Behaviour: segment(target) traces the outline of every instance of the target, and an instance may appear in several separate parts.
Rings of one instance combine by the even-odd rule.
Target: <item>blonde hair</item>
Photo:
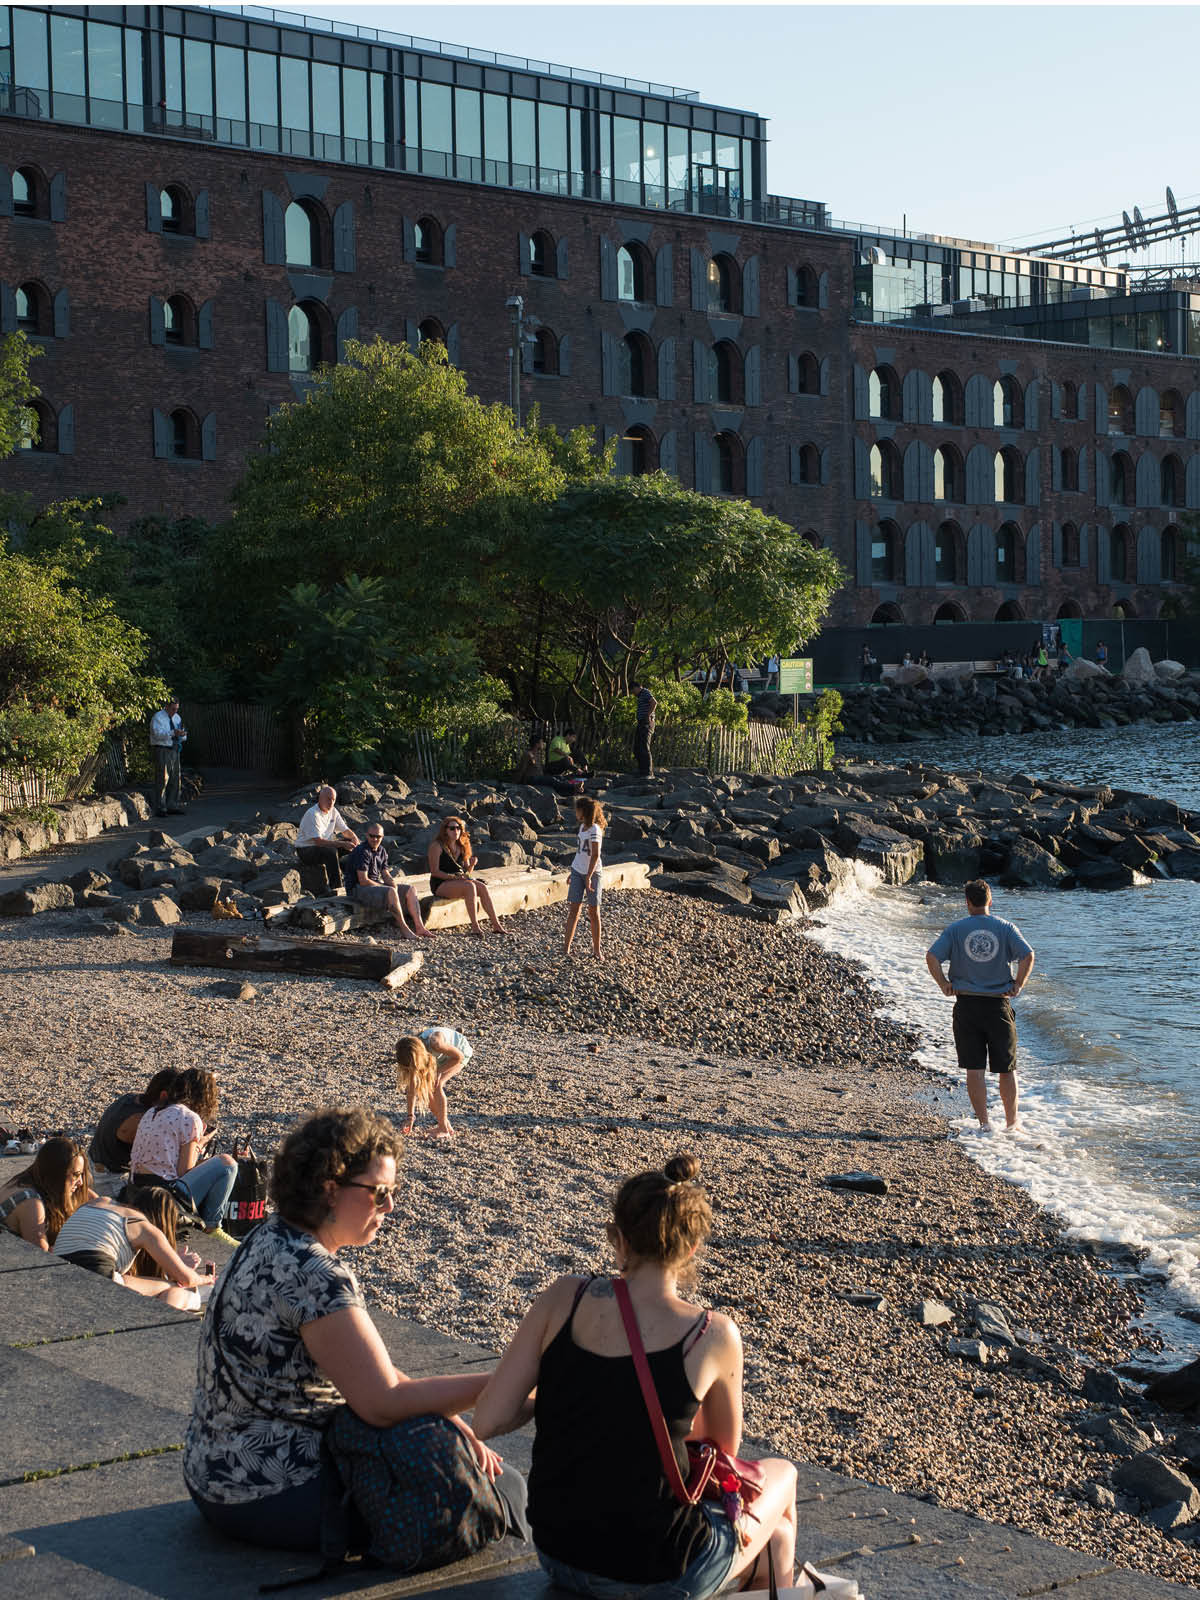
[[[437,1060],[420,1038],[415,1036],[404,1036],[399,1039],[396,1046],[396,1080],[398,1089],[406,1095],[412,1090],[416,1109],[428,1110],[433,1089],[436,1083],[438,1068]]]

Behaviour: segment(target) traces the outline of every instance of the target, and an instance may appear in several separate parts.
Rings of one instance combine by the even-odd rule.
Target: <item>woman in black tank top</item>
[[[481,903],[496,933],[505,932],[496,914],[487,883],[472,875],[475,861],[465,821],[457,817],[445,817],[442,822],[437,835],[430,843],[427,856],[433,893],[437,898],[459,898],[466,902],[473,935],[482,937],[483,933],[478,920],[478,908]]]
[[[533,1415],[537,1424],[529,1483],[529,1516],[541,1563],[556,1585],[603,1600],[607,1594],[663,1600],[668,1596],[701,1600],[729,1586],[766,1587],[766,1561],[757,1573],[758,1557],[770,1542],[780,1586],[793,1584],[796,1472],[790,1461],[764,1460],[766,1485],[750,1517],[732,1525],[717,1502],[680,1505],[668,1484],[610,1279],[561,1278],[536,1300],[476,1404],[473,1425],[481,1437],[508,1432]],[[688,1478],[687,1437],[710,1438],[731,1455],[739,1450],[742,1427],[742,1347],[733,1321],[693,1305],[679,1295],[679,1281],[711,1227],[712,1217],[693,1156],[678,1156],[662,1170],[627,1179],[616,1197],[608,1236],[629,1294],[681,1477]]]

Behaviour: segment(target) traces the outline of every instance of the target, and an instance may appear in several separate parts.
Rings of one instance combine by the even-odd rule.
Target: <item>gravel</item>
[[[407,1142],[401,1201],[374,1248],[355,1262],[372,1304],[494,1349],[503,1345],[534,1295],[558,1273],[607,1269],[602,1227],[617,1180],[685,1148],[699,1154],[715,1205],[717,1229],[700,1263],[696,1297],[733,1313],[746,1336],[746,1437],[759,1445],[986,1517],[1176,1582],[1200,1582],[1200,1551],[1096,1493],[1122,1458],[1073,1424],[1095,1409],[1081,1394],[1085,1369],[1125,1359],[1134,1345],[1128,1323],[1142,1309],[1134,1291],[1069,1244],[1023,1192],[975,1168],[929,1103],[927,1074],[912,1061],[913,1036],[877,1016],[864,975],[790,928],[769,926],[654,891],[613,894],[605,903],[606,961],[594,963],[581,926],[570,963],[561,958],[562,907],[510,917],[505,938],[444,931],[427,944],[423,974],[393,996],[364,983],[256,974],[248,996],[217,973],[168,967],[169,933],[155,929],[112,940],[74,914],[7,926],[0,1007],[0,1122],[84,1132],[107,1101],[165,1064],[211,1066],[220,1076],[224,1136],[250,1134],[261,1153],[298,1117],[321,1103],[362,1101],[402,1118],[390,1060],[397,1035],[437,1020],[463,1028],[477,1053],[448,1091],[457,1140],[449,1146],[418,1135]],[[1035,1360],[1023,1364],[989,1348],[986,1367],[948,1352],[949,1339],[973,1339],[976,1302],[997,1306]],[[828,1188],[829,1177],[864,1170],[887,1180],[884,1196]],[[920,1302],[939,1301],[953,1314],[940,1328],[921,1325]]]

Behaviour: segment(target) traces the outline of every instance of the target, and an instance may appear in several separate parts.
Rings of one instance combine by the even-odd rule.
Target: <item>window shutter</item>
[[[616,377],[615,340],[607,330],[602,330],[601,337],[602,372],[602,394],[608,396],[616,393]]]
[[[155,458],[168,458],[171,453],[170,425],[166,415],[155,408],[152,413],[154,449]]]
[[[661,307],[670,307],[673,303],[673,249],[670,243],[661,246],[655,257],[655,296],[657,305]]]
[[[413,220],[407,217],[403,217],[402,222],[403,248],[403,258],[406,263],[414,263],[416,259],[416,241],[415,224]]]
[[[162,229],[161,204],[161,193],[159,188],[155,183],[145,182],[146,215],[146,226],[148,231],[155,233],[161,233]]]
[[[831,361],[829,357],[825,357],[820,361],[818,374],[819,380],[819,394],[826,397],[830,394],[830,381]]]
[[[1024,582],[1028,587],[1041,587],[1041,533],[1039,524],[1034,524],[1027,537],[1025,547],[1025,571]]]
[[[697,404],[708,404],[711,398],[709,379],[709,349],[703,342],[694,339],[692,343],[693,375],[693,402]]]
[[[1185,406],[1185,429],[1186,437],[1193,440],[1200,439],[1200,388],[1188,394]]]
[[[902,497],[906,502],[915,503],[923,498],[920,492],[920,441],[912,441],[904,451],[902,466]]]
[[[1160,503],[1162,484],[1158,459],[1148,451],[1143,451],[1137,461],[1135,477],[1135,502],[1138,507],[1150,507]]]
[[[824,447],[820,453],[820,483],[827,486],[831,480],[832,451],[830,447]]]
[[[210,201],[209,190],[199,190],[196,195],[194,205],[195,235],[197,239],[208,239],[211,233],[210,212]]]
[[[922,502],[931,502],[933,498],[934,483],[933,456],[931,448],[923,441],[918,441],[918,499]]]
[[[793,354],[789,353],[787,357],[787,383],[788,393],[799,393],[799,365],[798,358]]]
[[[756,436],[750,440],[747,446],[745,459],[746,467],[746,494],[750,497],[760,497],[765,493],[764,485],[765,473],[764,469],[765,445],[762,436]]]
[[[983,444],[976,444],[968,454],[966,462],[966,503],[971,504],[993,503],[994,498],[994,465],[992,453]]]
[[[54,295],[52,311],[53,319],[53,333],[55,338],[67,338],[70,333],[70,322],[69,291],[64,287]]]
[[[197,315],[197,342],[200,349],[212,349],[214,345],[213,318],[214,301],[210,298],[200,306]]]
[[[1111,485],[1110,479],[1111,475],[1107,453],[1097,445],[1094,452],[1095,474],[1095,503],[1099,506],[1109,504]]]
[[[990,537],[990,531],[977,524],[970,531],[967,538],[967,585],[973,587],[980,587],[984,582],[984,537]]]
[[[1063,538],[1061,525],[1056,520],[1052,525],[1052,556],[1054,569],[1061,569],[1063,564]]]
[[[49,209],[50,219],[55,222],[65,221],[67,216],[66,175],[63,171],[52,176],[49,187]]]
[[[282,305],[273,299],[267,299],[265,306],[267,353],[267,370],[274,372],[287,372],[289,368],[287,315]]]
[[[1026,457],[1024,472],[1024,503],[1029,506],[1036,506],[1040,504],[1040,449],[1035,446]]]
[[[11,217],[13,213],[13,200],[11,176],[7,168],[0,164],[0,217]]]
[[[911,370],[905,374],[902,382],[901,401],[902,399],[901,417],[904,422],[913,423],[922,420],[919,416],[919,371]]]
[[[1096,435],[1105,436],[1109,432],[1107,394],[1103,385],[1096,383],[1094,387],[1095,413],[1094,423]]]
[[[345,346],[347,341],[358,339],[358,312],[356,307],[352,306],[345,309],[337,319],[336,330],[336,358],[339,363],[344,362],[346,358]]]
[[[748,408],[762,405],[761,356],[761,347],[755,344],[746,353],[744,374],[745,404]]]
[[[569,250],[567,238],[560,238],[556,244],[556,275],[561,281],[569,278]]]
[[[1099,583],[1108,583],[1111,579],[1111,551],[1107,528],[1102,525],[1096,525],[1097,575]]]
[[[707,433],[697,433],[693,435],[694,459],[694,486],[697,492],[708,494],[712,489],[711,440]]]
[[[745,316],[758,316],[760,309],[760,265],[758,255],[752,255],[745,262],[742,272],[742,311]]]
[[[570,376],[570,350],[571,342],[570,335],[564,335],[559,343],[558,352],[558,372],[560,376]]]
[[[60,410],[57,420],[57,450],[60,455],[73,455],[75,450],[75,433],[73,405],[67,404]]]
[[[1039,380],[1033,379],[1026,387],[1024,393],[1024,429],[1032,431],[1036,431],[1039,427]]]
[[[974,374],[968,379],[964,393],[964,405],[965,425],[969,427],[985,427],[991,425],[993,417],[992,399],[993,395],[993,385],[984,374]]]
[[[445,230],[443,237],[443,266],[453,269],[457,265],[456,242],[456,224],[451,223]]]
[[[1161,547],[1159,533],[1153,528],[1148,526],[1141,529],[1138,536],[1136,564],[1136,578],[1139,583],[1157,583],[1161,581],[1160,557]]]
[[[676,397],[675,384],[675,339],[666,337],[659,346],[657,362],[658,368],[658,398],[663,401],[674,401]]]
[[[789,266],[786,269],[786,296],[788,305],[794,307],[798,306],[798,275],[795,267]]]
[[[869,384],[868,375],[864,368],[855,363],[853,373],[854,416],[859,419],[867,419],[869,415]]]
[[[617,269],[616,248],[611,239],[606,236],[600,236],[600,290],[602,300],[617,300],[619,290]]]
[[[460,325],[456,322],[450,325],[446,333],[446,345],[448,358],[451,365],[457,368],[461,365]]]
[[[17,323],[16,312],[15,289],[7,283],[0,283],[0,334],[15,332]]]
[[[923,586],[933,587],[936,582],[936,546],[934,532],[927,525],[921,524],[921,548],[920,580]]]
[[[534,371],[533,357],[534,353],[534,344],[527,338],[523,338],[521,345],[521,368],[523,373],[531,375]]]
[[[531,276],[531,248],[530,237],[523,233],[519,233],[518,240],[518,264],[520,276]]]
[[[673,476],[678,476],[677,441],[677,435],[674,430],[670,430],[662,435],[659,446],[659,464],[660,470]]]
[[[1082,569],[1088,570],[1090,565],[1089,550],[1089,527],[1085,524],[1079,527],[1079,561]]]
[[[821,273],[818,280],[818,308],[823,309],[828,309],[829,301],[829,272],[826,270]]]
[[[857,520],[855,525],[856,537],[856,583],[861,588],[871,587],[872,577],[871,543],[872,543],[871,528],[867,523]]]
[[[420,341],[418,323],[413,319],[405,319],[405,338],[410,351],[414,353],[418,352]]]
[[[333,267],[335,272],[354,272],[356,268],[356,243],[354,209],[352,201],[346,201],[337,207],[333,219]]]
[[[904,539],[904,583],[910,587],[920,587],[922,582],[921,567],[920,531],[926,525],[919,523],[909,526]]]
[[[1188,459],[1185,472],[1185,499],[1186,507],[1190,509],[1200,508],[1200,455],[1194,452]]]
[[[286,259],[286,236],[284,212],[281,201],[272,191],[264,190],[262,194],[263,216],[263,241],[264,261],[269,264],[283,264]]]
[[[1051,420],[1060,420],[1062,412],[1062,391],[1060,385],[1051,379]]]
[[[1076,414],[1077,420],[1086,421],[1088,417],[1088,406],[1089,402],[1088,387],[1087,382],[1081,382],[1078,386],[1076,392]]]
[[[1084,447],[1078,450],[1078,490],[1085,493],[1088,489],[1089,482],[1088,449]]]
[[[165,331],[164,304],[157,297],[151,296],[149,300],[149,336],[151,345],[163,345],[165,341]]]
[[[1138,390],[1135,402],[1135,429],[1137,434],[1147,437],[1158,437],[1160,420],[1159,409],[1159,398],[1156,390],[1149,386],[1144,386]]]
[[[860,500],[871,499],[870,461],[868,445],[861,439],[856,437],[854,441],[854,462],[855,498]]]
[[[1057,445],[1053,445],[1051,462],[1052,472],[1052,489],[1059,492],[1062,488],[1062,451]]]
[[[217,449],[216,430],[216,412],[205,415],[201,424],[201,459],[208,461],[216,460]]]
[[[690,273],[692,310],[707,311],[708,298],[707,275],[707,259],[701,251],[693,248],[690,251]]]
[[[795,485],[801,482],[800,470],[800,463],[801,455],[799,447],[793,445],[789,449],[789,483]]]

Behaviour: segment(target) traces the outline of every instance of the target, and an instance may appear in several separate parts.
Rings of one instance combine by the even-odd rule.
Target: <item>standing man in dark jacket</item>
[[[651,691],[642,681],[633,684],[636,701],[636,725],[632,751],[640,773],[644,777],[650,777],[653,773],[651,746],[655,722],[657,702]]]

